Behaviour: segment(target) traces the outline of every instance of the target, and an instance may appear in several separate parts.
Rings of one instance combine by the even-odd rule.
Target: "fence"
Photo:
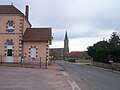
[[[46,57],[33,58],[25,57],[22,58],[21,56],[11,56],[13,57],[4,56],[0,55],[0,66],[11,66],[24,67],[28,67],[39,68],[43,68],[47,69],[48,67],[49,62],[48,61]]]

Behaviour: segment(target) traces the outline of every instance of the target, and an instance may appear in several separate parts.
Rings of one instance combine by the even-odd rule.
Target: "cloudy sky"
[[[120,27],[120,0],[0,0],[0,4],[3,5],[9,5],[12,3],[20,10],[24,13],[26,4],[29,5],[30,10],[29,15],[30,22],[32,23],[33,27],[52,27],[52,34],[54,38],[52,43],[51,48],[62,48],[63,46],[64,36],[66,31],[68,32],[70,48],[70,51],[78,51],[87,50],[87,47],[92,45],[97,42],[103,40],[103,37],[105,40],[109,38],[112,32],[115,31],[115,28],[119,29]]]

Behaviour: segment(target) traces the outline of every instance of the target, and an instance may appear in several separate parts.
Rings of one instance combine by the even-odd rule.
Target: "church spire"
[[[63,40],[68,40],[68,37],[67,32],[66,30],[65,39]]]
[[[67,55],[69,52],[69,42],[67,32],[67,30],[65,34],[64,45],[64,59],[66,60]]]

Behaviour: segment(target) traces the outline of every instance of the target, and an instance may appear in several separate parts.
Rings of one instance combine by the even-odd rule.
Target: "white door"
[[[12,50],[12,48],[13,50],[12,45],[7,45],[7,53],[6,62],[13,62]]]
[[[31,54],[31,58],[36,58],[36,48],[31,48],[31,52],[30,50]]]

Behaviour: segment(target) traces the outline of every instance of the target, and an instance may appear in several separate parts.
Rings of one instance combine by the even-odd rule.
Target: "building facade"
[[[68,54],[67,55],[67,59],[70,60],[87,60],[92,58],[86,53],[88,52],[85,51],[73,51]]]
[[[29,58],[32,58],[32,56],[40,57],[39,52],[40,54],[39,50],[40,48],[43,51],[44,55],[41,54],[43,57],[47,57],[49,56],[49,52],[48,50],[51,40],[51,28],[46,28],[44,32],[44,28],[39,29],[37,28],[33,28],[34,32],[38,32],[40,33],[41,31],[46,33],[49,37],[42,38],[42,40],[37,40],[39,41],[33,40],[25,41],[23,37],[27,30],[27,33],[29,29],[33,29],[30,27],[32,26],[29,21],[28,18],[29,7],[27,6],[26,5],[25,15],[14,6],[12,5],[0,5],[0,55],[5,56],[4,59],[5,62],[18,62],[13,58],[16,56],[24,57],[25,56],[29,56]],[[36,51],[31,49],[32,47],[36,48]],[[41,48],[37,47],[39,46],[43,47]],[[27,35],[30,37],[32,36]],[[30,50],[32,51],[30,53]],[[46,31],[47,29],[47,32]],[[44,33],[43,34],[44,36]]]
[[[58,60],[64,60],[64,48],[52,48],[51,50],[50,48],[50,53],[51,59]]]
[[[36,62],[38,61],[39,63],[40,58],[45,61],[47,59],[49,59],[49,46],[51,43],[51,28],[27,28],[23,36],[23,44],[24,56],[26,60],[28,59],[32,59]]]
[[[68,36],[66,31],[64,41],[64,48],[54,48],[50,49],[50,54],[51,58],[55,59],[56,60],[65,60],[66,58],[66,56],[69,52],[69,41]]]

